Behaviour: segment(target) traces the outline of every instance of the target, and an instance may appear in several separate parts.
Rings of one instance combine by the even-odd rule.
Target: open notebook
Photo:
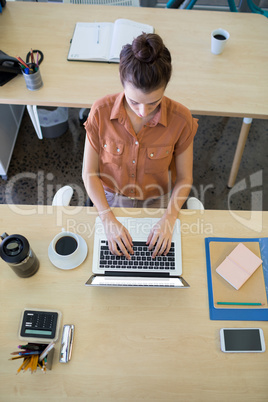
[[[108,286],[163,287],[184,288],[190,286],[182,277],[182,263],[181,246],[180,221],[177,219],[174,229],[171,248],[167,256],[158,256],[152,260],[152,251],[149,251],[146,244],[147,238],[153,225],[159,221],[159,218],[140,218],[116,217],[128,230],[132,236],[134,253],[131,257],[131,260],[127,260],[124,256],[116,256],[110,253],[107,240],[102,223],[99,217],[96,220],[94,241],[93,262],[92,270],[94,275],[89,278],[85,285],[98,286]]]
[[[146,33],[153,33],[154,29],[152,26],[127,19],[117,19],[114,23],[108,22],[95,22],[91,23],[81,22],[77,22],[75,28],[71,42],[67,59],[70,61],[91,61],[119,63],[120,52],[121,52],[123,46],[129,43],[132,43],[133,39],[145,32]]]

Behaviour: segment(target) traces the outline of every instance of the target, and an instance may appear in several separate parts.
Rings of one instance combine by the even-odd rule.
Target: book
[[[216,272],[220,275],[236,289],[239,290],[257,269],[261,264],[262,260],[257,256],[243,244],[239,243],[234,249],[217,268]]]
[[[150,25],[141,23],[126,19],[117,19],[114,23],[108,22],[97,22],[91,23],[77,22],[75,28],[71,42],[67,60],[72,61],[91,61],[120,63],[119,62],[120,53],[123,46],[129,43],[132,43],[133,39],[145,32],[146,33],[154,33],[154,28]]]

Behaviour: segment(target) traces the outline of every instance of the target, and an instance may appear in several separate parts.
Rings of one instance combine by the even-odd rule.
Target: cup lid
[[[23,236],[21,235],[16,234],[5,237],[4,239],[0,244],[0,255],[2,259],[8,263],[12,263],[14,264],[19,263],[25,259],[29,254],[29,250],[30,248],[28,240]]]

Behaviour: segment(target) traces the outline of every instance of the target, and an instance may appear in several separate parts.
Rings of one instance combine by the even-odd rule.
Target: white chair
[[[68,206],[70,203],[73,193],[73,189],[71,186],[67,185],[65,186],[60,188],[56,193],[53,198],[52,202],[52,206]]]
[[[204,206],[203,206],[202,202],[195,197],[192,197],[188,198],[186,203],[187,207],[187,209],[204,210]]]

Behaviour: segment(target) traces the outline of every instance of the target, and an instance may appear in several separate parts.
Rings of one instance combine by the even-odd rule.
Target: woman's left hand
[[[174,226],[177,218],[171,215],[167,216],[166,217],[166,213],[153,227],[147,239],[147,243],[149,250],[154,250],[151,258],[155,258],[158,254],[158,256],[164,254],[166,256],[170,249]]]

